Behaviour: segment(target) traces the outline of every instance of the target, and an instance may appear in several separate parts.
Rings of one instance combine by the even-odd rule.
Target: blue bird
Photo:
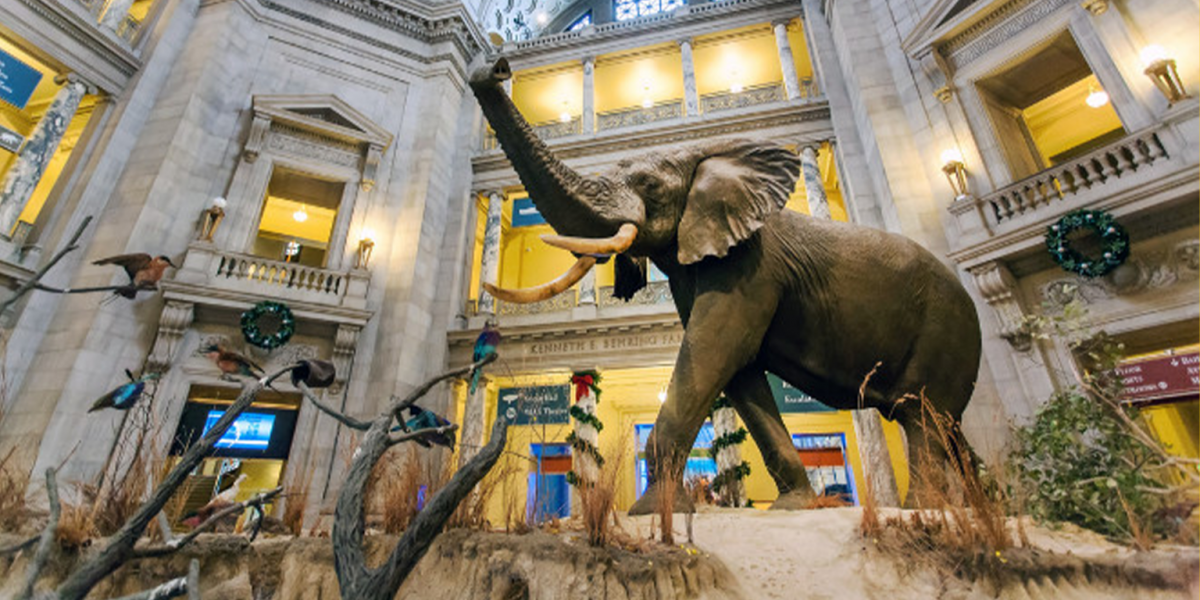
[[[451,422],[433,412],[415,405],[410,405],[407,409],[410,417],[405,422],[404,426],[394,426],[391,431],[402,430],[408,432],[418,431],[424,429],[432,429],[452,425]],[[452,430],[440,434],[432,431],[424,435],[417,437],[413,441],[425,448],[431,447],[431,443],[443,446],[453,450],[457,438]]]
[[[121,385],[97,399],[88,412],[92,412],[110,407],[122,410],[128,410],[141,398],[147,381],[157,380],[161,376],[159,372],[143,374],[140,378],[135,378],[127,368],[125,372],[130,382]]]
[[[476,340],[473,352],[472,362],[478,362],[490,354],[495,352],[501,340],[501,335],[491,322],[487,322]],[[469,394],[474,394],[479,380],[481,376],[481,371],[477,369],[472,373],[469,388]]]

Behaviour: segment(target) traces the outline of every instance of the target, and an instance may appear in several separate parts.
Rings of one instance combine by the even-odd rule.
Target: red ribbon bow
[[[575,386],[575,402],[578,403],[583,396],[587,394],[588,390],[593,386],[594,382],[593,376],[589,375],[576,375],[572,377],[572,382]]]

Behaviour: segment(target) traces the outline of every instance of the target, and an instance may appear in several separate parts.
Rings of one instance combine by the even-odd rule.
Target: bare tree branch
[[[61,514],[61,505],[59,500],[55,468],[47,468],[45,476],[45,480],[50,512],[49,519],[42,533],[35,555],[26,570],[25,584],[15,598],[23,600],[31,597],[37,580],[49,557],[56,536]]]
[[[429,380],[417,388],[401,401],[393,406],[389,411],[393,418],[402,423],[404,422],[401,411],[414,403],[429,392],[434,386],[445,380],[469,374],[496,360],[498,356],[494,351],[483,358],[468,366],[448,371]]]
[[[389,434],[387,442],[389,447],[431,434],[444,434],[458,429],[458,425],[453,424],[431,428],[424,428],[402,434],[394,435]]]
[[[199,581],[199,575],[200,565],[198,559],[194,558],[189,562],[189,568],[187,578],[187,592],[189,600],[201,600]]]
[[[216,443],[233,423],[251,404],[260,392],[274,380],[291,371],[296,365],[289,365],[252,383],[246,384],[237,398],[199,441],[187,450],[176,465],[163,479],[152,495],[121,528],[117,533],[110,537],[105,547],[82,564],[67,577],[56,591],[60,600],[83,600],[94,587],[133,556],[135,546],[149,524],[163,508],[192,471],[213,451]]]
[[[57,288],[38,283],[33,284],[34,289],[46,292],[60,294],[75,294],[105,292],[114,292],[125,291],[132,292],[135,297],[137,293],[143,291],[158,291],[157,285],[153,283],[147,283],[139,285],[131,284],[87,287],[79,288]]]
[[[190,588],[187,577],[179,577],[159,585],[151,589],[118,598],[117,600],[162,600],[172,598],[180,597],[190,593]]]
[[[215,513],[202,523],[191,530],[188,534],[161,545],[139,548],[135,548],[132,553],[133,558],[142,558],[159,557],[173,553],[194,540],[202,533],[211,528],[223,518],[241,511],[250,506],[255,506],[262,510],[264,503],[283,492],[283,487],[278,487],[270,491],[258,494],[246,500],[232,504]]]
[[[40,538],[42,534],[37,534],[23,541],[4,548],[0,548],[0,556],[3,556],[21,551],[35,544]]]
[[[344,414],[320,402],[304,382],[296,382],[296,386],[301,392],[304,398],[306,399],[321,411],[348,427],[363,431],[367,430],[370,426],[369,422],[359,420]]]
[[[34,288],[43,276],[67,254],[79,248],[77,242],[91,221],[93,217],[90,215],[85,217],[83,221],[72,236],[67,245],[56,253],[53,258],[38,270],[31,279],[21,284],[10,298],[0,304],[0,314],[6,311],[22,297]]]

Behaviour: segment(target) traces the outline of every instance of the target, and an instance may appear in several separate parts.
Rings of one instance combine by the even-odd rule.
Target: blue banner
[[[546,222],[529,197],[517,199],[513,201],[512,212],[512,227],[522,227],[540,225]]]
[[[830,412],[834,410],[801,391],[773,374],[767,373],[769,384],[776,403],[781,413]]]
[[[9,54],[0,49],[0,99],[20,109],[24,109],[43,75],[40,71],[22,62]]]
[[[503,388],[499,390],[497,407],[498,415],[508,419],[510,425],[569,424],[570,391],[568,384],[555,386],[535,386],[516,388]]]

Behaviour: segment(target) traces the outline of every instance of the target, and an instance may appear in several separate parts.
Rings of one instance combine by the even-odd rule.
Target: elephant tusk
[[[514,290],[501,288],[487,282],[483,282],[484,289],[494,297],[507,302],[526,304],[546,300],[564,291],[579,281],[596,263],[596,258],[591,256],[581,256],[567,272],[551,282],[538,286]]]
[[[616,234],[608,238],[583,238],[563,236],[548,234],[541,236],[543,241],[549,245],[564,249],[578,254],[596,256],[606,256],[623,252],[631,246],[638,232],[637,226],[631,223],[626,223],[621,226]]]

